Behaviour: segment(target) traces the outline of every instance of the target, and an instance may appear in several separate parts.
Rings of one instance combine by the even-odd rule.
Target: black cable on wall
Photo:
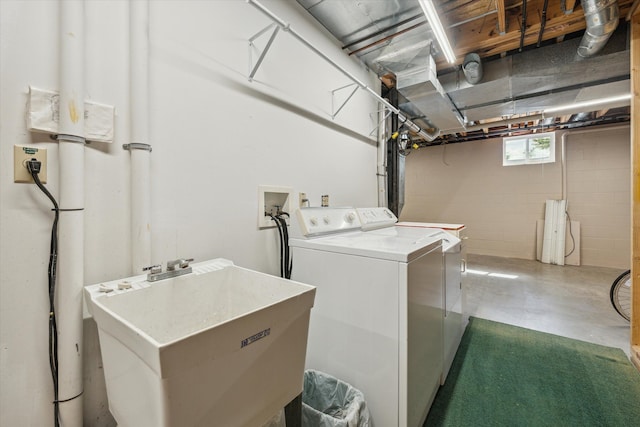
[[[54,303],[55,299],[56,273],[57,268],[58,232],[59,208],[56,200],[40,181],[39,176],[41,165],[39,161],[33,159],[27,162],[27,168],[35,183],[53,204],[54,218],[51,232],[50,251],[48,270],[49,319],[49,360],[54,390],[54,426],[59,427],[59,417],[58,370],[58,360],[57,329],[55,309]]]

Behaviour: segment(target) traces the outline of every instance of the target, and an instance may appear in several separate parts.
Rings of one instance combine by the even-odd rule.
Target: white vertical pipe
[[[56,312],[58,335],[58,354],[59,400],[74,399],[60,404],[60,425],[67,427],[82,427],[82,339],[83,335],[82,292],[84,281],[84,143],[84,5],[82,1],[60,0],[60,88],[59,110],[60,116],[58,141],[59,145],[59,205],[61,210],[59,222],[58,269],[56,292]]]
[[[387,207],[388,203],[387,190],[387,139],[388,138],[387,131],[387,108],[382,107],[379,113],[378,121],[379,125],[378,130],[377,153],[377,171],[378,193],[378,207]]]
[[[131,216],[132,266],[134,273],[141,273],[143,267],[151,266],[151,241],[150,152],[151,148],[148,144],[149,136],[149,7],[148,0],[130,1],[130,139],[131,143],[147,146],[149,150],[131,148]]]

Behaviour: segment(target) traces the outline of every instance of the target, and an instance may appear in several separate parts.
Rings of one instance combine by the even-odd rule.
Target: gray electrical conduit
[[[416,133],[423,137],[428,141],[432,141],[440,135],[440,129],[433,133],[429,133],[410,120],[397,108],[376,93],[376,91],[366,85],[352,74],[343,68],[309,42],[303,37],[290,27],[290,24],[283,21],[264,6],[255,0],[245,0],[250,4],[255,7],[268,17],[281,28],[289,33],[307,47],[339,71],[356,84],[362,89],[366,91],[378,101],[391,111],[397,115],[400,122],[408,127],[411,131]]]

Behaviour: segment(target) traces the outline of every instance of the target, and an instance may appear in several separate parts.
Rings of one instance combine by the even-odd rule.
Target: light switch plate
[[[46,184],[47,176],[47,152],[45,148],[38,148],[18,145],[14,145],[14,182],[19,183],[35,183],[27,168],[26,162],[31,159],[35,158],[41,162],[41,167],[40,172],[38,175],[41,182]]]

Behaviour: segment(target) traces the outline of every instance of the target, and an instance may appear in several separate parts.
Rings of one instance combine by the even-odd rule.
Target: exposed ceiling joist
[[[505,4],[505,0],[496,0],[497,17],[498,23],[497,30],[498,28],[498,34],[502,36],[502,35],[506,34],[507,29],[506,14]]]
[[[400,109],[409,117],[428,127],[437,127],[447,142],[447,135],[461,135],[470,140],[477,137],[477,131],[486,137],[498,135],[511,124],[514,132],[542,131],[564,123],[572,127],[589,125],[598,120],[624,120],[629,117],[628,105],[601,105],[588,111],[562,112],[565,116],[548,117],[541,113],[550,107],[623,93],[629,77],[621,71],[628,56],[625,26],[619,25],[615,43],[607,42],[606,48],[594,50],[601,57],[578,59],[578,44],[587,26],[583,5],[587,1],[563,0],[433,0],[455,52],[456,64],[447,63],[422,12],[417,0],[296,0],[339,40],[346,52],[358,58],[377,74],[387,86],[395,84],[387,75],[396,76],[397,88],[401,93]],[[464,58],[471,53],[481,56],[485,77],[477,82],[467,80],[461,68]],[[595,16],[591,6],[589,16],[609,22],[620,17],[621,21],[640,0],[616,0],[617,12]]]

